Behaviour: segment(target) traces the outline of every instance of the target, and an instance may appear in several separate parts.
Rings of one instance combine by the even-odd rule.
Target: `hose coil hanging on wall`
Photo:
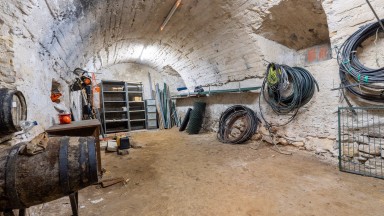
[[[383,31],[380,26],[379,22],[375,22],[362,27],[348,38],[337,51],[337,58],[339,66],[339,73],[342,85],[341,87],[347,89],[351,93],[356,96],[369,101],[380,102],[384,102],[384,67],[376,69],[372,69],[363,65],[357,57],[357,50],[362,44],[365,41],[370,37]],[[379,85],[373,85],[375,84],[381,84]],[[384,22],[383,18],[382,22]]]
[[[266,76],[263,82],[261,91],[264,99],[277,115],[287,114],[294,112],[292,116],[289,119],[287,123],[280,125],[281,126],[286,125],[294,119],[298,112],[299,108],[303,106],[309,102],[313,96],[316,89],[319,91],[319,87],[317,82],[313,76],[305,69],[298,67],[290,67],[286,65],[281,65],[273,63],[270,63],[267,68]],[[273,126],[265,118],[261,110],[260,100],[259,99],[260,113],[262,119],[266,122],[267,126]]]

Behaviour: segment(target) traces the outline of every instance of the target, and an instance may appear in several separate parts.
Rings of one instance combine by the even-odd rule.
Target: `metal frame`
[[[339,155],[339,167],[340,171],[366,176],[384,179],[384,106],[376,106],[372,107],[339,107],[338,112],[338,133]]]
[[[102,122],[104,129],[104,133],[124,132],[130,131],[130,127],[129,120],[130,120],[129,115],[129,107],[128,94],[127,83],[123,81],[116,81],[106,80],[102,80],[101,82],[101,86],[102,114]],[[107,130],[108,127],[107,124],[108,123],[106,117],[106,107],[105,103],[110,103],[105,101],[105,94],[111,93],[105,91],[105,86],[109,84],[112,85],[119,85],[124,88],[125,102],[125,106],[127,110],[125,111],[127,118],[127,129],[125,130],[119,131]],[[120,93],[122,92],[117,92]]]
[[[145,108],[144,101],[140,102],[129,101],[129,98],[130,94],[134,94],[143,98],[143,84],[140,82],[130,82],[118,81],[102,80],[101,84],[102,116],[103,122],[103,126],[105,130],[105,133],[123,132],[127,132],[132,130],[132,126],[131,123],[134,122],[142,121],[143,123],[143,129],[146,129],[146,121],[147,121]],[[125,103],[125,105],[127,109],[126,113],[127,117],[127,129],[125,130],[119,131],[107,130],[108,126],[107,124],[106,113],[109,112],[104,109],[106,109],[106,105],[104,104],[109,103],[109,102],[105,100],[105,94],[112,93],[110,92],[105,90],[105,86],[109,84],[114,85],[121,85],[121,87],[124,87]],[[133,112],[131,109],[131,103],[143,103],[142,108],[143,106],[143,110],[141,112],[145,113],[144,114],[144,119],[137,120],[131,118],[131,113]],[[140,90],[139,92],[135,90],[136,91],[130,91],[129,87],[139,88]]]
[[[139,122],[143,122],[143,124],[144,128],[141,129],[146,129],[147,116],[146,115],[146,109],[145,105],[143,90],[144,92],[143,84],[140,82],[128,82],[126,83],[127,89],[127,100],[129,105],[128,105],[129,124],[129,128],[131,132],[132,128],[132,122]],[[131,113],[136,112],[131,110],[130,110],[129,106],[130,106],[130,103],[142,103],[143,110],[138,112],[144,113],[144,119],[141,119],[138,121],[138,119],[132,119],[131,114]],[[130,93],[129,87],[133,88],[137,88],[141,89],[140,93],[136,93],[139,91],[131,91],[131,94],[135,94],[135,95],[139,94],[141,96],[142,100],[142,102],[129,101],[129,97]]]
[[[156,100],[154,99],[148,99],[146,100],[145,100],[146,120],[146,129],[150,130],[151,129],[158,129],[157,125],[156,123],[156,126],[149,126],[149,121],[156,121],[157,124],[157,114],[156,105]],[[151,106],[152,106],[156,109],[155,110],[154,112],[149,112],[148,108]],[[155,114],[155,118],[153,119],[149,118],[149,116],[147,116],[151,113]],[[148,101],[154,101],[155,104],[153,105],[148,105]]]

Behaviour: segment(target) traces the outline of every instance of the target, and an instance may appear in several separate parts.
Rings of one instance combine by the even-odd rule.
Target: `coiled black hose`
[[[339,66],[339,73],[342,85],[341,87],[347,89],[351,93],[356,96],[369,101],[380,102],[384,102],[384,85],[383,87],[384,79],[384,67],[376,69],[372,69],[365,66],[360,62],[357,56],[357,50],[366,39],[379,33],[379,31],[383,32],[379,22],[368,24],[362,27],[348,38],[337,51],[337,58]],[[382,22],[384,22],[383,18]],[[373,85],[378,84],[380,85]]]
[[[279,115],[293,113],[293,114],[285,124],[280,124],[279,126],[286,125],[294,119],[298,112],[299,108],[303,106],[309,102],[313,96],[316,89],[319,91],[319,87],[317,82],[313,76],[305,69],[298,67],[290,67],[286,65],[281,65],[273,63],[270,63],[267,68],[266,76],[263,82],[261,91],[264,99],[269,105],[275,113]],[[260,114],[267,125],[271,126],[272,124],[267,121],[261,110],[260,100],[259,99]]]
[[[192,111],[192,108],[189,108],[180,126],[179,131],[181,132],[185,130],[186,129],[190,119],[190,115]]]
[[[198,134],[200,131],[202,127],[204,116],[205,111],[206,107],[206,103],[204,102],[195,102],[193,108],[193,109],[191,112],[189,122],[187,128],[187,132],[190,134]]]
[[[240,105],[235,105],[230,107],[224,112],[222,114],[219,121],[219,130],[217,136],[220,142],[226,143],[239,144],[243,143],[247,141],[252,138],[252,136],[256,133],[259,121],[258,117],[257,117],[255,112],[247,107]],[[240,120],[241,122],[241,129],[238,128],[238,136],[234,135],[232,130],[236,127],[240,127],[236,123]]]

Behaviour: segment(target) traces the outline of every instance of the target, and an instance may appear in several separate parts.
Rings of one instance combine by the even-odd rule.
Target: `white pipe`
[[[175,4],[166,18],[160,28],[160,31],[162,31],[169,21],[172,16],[175,12],[177,8],[178,8],[181,3],[181,0],[177,0]]]

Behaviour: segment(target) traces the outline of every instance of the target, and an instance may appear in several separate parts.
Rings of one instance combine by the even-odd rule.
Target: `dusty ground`
[[[349,216],[354,215],[375,216],[384,215],[384,181],[377,179],[348,174],[339,172],[336,165],[323,162],[309,153],[300,151],[294,152],[293,156],[280,155],[266,146],[255,143],[244,145],[228,145],[219,143],[216,139],[214,134],[207,134],[190,136],[184,133],[180,133],[176,130],[134,133],[132,140],[136,143],[142,145],[142,149],[132,149],[129,156],[118,156],[113,153],[103,154],[103,165],[107,171],[104,178],[117,177],[123,177],[131,179],[127,185],[117,185],[102,189],[98,189],[94,186],[80,191],[80,215],[132,215],[136,216],[147,215],[159,216],[164,215],[168,216],[195,215],[250,215],[254,216],[273,215],[282,215],[286,216],[295,215],[314,215],[323,216],[328,215]],[[30,211],[30,215],[71,215],[68,198],[64,198],[41,206],[35,207]],[[95,204],[90,201],[101,201]]]

